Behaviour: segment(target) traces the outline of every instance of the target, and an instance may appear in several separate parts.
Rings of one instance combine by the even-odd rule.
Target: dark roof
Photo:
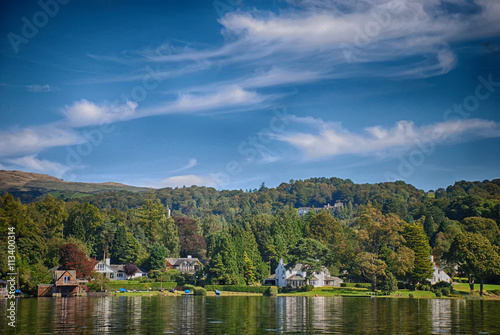
[[[113,271],[117,272],[121,271],[124,272],[124,265],[109,265],[109,266]]]
[[[185,262],[190,263],[188,264],[192,265],[196,263],[200,263],[199,259],[197,258],[166,258],[166,262],[167,261],[173,266],[180,265],[184,263]]]
[[[55,278],[56,282],[57,281],[64,276],[65,273],[67,273],[71,276],[76,280],[77,279],[76,274],[76,270],[58,270],[54,272]]]
[[[301,276],[298,275],[294,275],[286,279],[289,280],[303,280],[305,279]]]
[[[303,265],[304,264],[298,263],[292,268],[286,270],[291,271],[302,271]]]

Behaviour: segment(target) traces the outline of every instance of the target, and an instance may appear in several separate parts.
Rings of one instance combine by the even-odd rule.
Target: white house
[[[450,283],[452,282],[452,279],[443,271],[440,268],[435,262],[433,256],[429,256],[432,262],[434,271],[432,276],[434,276],[428,280],[432,283],[432,285],[440,281],[442,281]]]
[[[306,285],[306,273],[304,265],[298,263],[292,268],[287,270],[281,258],[274,275],[268,278],[264,282],[264,284],[273,284],[280,287],[289,286],[296,287]],[[343,280],[337,277],[332,277],[326,267],[323,267],[322,272],[314,272],[312,277],[309,281],[310,284],[316,287],[330,286],[335,287],[339,287]]]
[[[142,277],[143,276],[147,276],[147,272],[139,268],[136,271],[133,275],[129,276],[128,277],[124,270],[125,265],[110,265],[110,259],[106,257],[105,261],[101,261],[95,265],[95,272],[99,272],[104,274],[104,276],[112,280],[126,280],[134,278]]]

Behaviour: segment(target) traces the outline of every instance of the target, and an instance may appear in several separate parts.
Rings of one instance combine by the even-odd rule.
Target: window
[[[64,284],[67,284],[71,282],[71,277],[69,276],[64,276],[63,281]]]
[[[97,270],[100,271],[104,271],[105,269],[105,265],[101,263],[99,263],[98,266]]]
[[[114,274],[112,273],[110,273],[110,278],[113,279],[114,278]]]

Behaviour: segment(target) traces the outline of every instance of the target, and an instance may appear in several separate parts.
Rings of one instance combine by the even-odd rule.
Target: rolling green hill
[[[145,192],[149,188],[136,187],[123,184],[110,182],[104,183],[92,183],[70,182],[54,177],[48,175],[28,172],[0,170],[0,194],[8,192],[19,198],[24,202],[29,202],[47,194],[53,194],[56,198],[69,199],[74,199],[88,196],[92,194],[103,192],[116,191]]]

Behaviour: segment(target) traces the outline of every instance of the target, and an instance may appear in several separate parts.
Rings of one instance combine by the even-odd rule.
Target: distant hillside
[[[92,183],[70,182],[54,177],[48,175],[21,171],[16,171],[0,170],[0,193],[8,192],[19,198],[24,202],[32,201],[39,197],[50,193],[59,198],[67,199],[72,198],[78,198],[85,197],[92,194],[103,192],[116,191],[145,192],[149,188],[135,187],[113,182],[99,183]]]

